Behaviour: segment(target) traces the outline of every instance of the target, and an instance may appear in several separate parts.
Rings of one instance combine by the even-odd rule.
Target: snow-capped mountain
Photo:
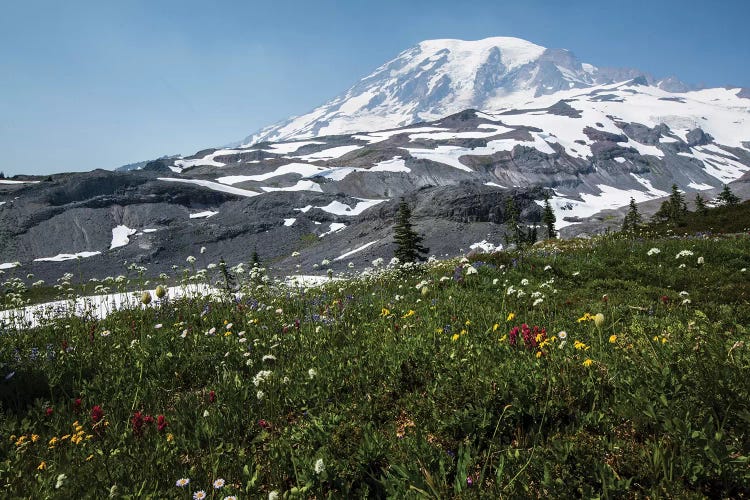
[[[242,144],[249,145],[259,142],[387,129],[435,119],[467,109],[494,111],[531,105],[535,98],[565,90],[578,89],[640,78],[645,83],[654,85],[668,91],[687,91],[689,87],[673,77],[657,82],[650,75],[631,69],[605,69],[581,62],[570,51],[563,49],[549,49],[518,38],[494,37],[476,41],[446,39],[425,41],[403,52],[365,77],[343,94],[308,113],[268,127],[245,139]]]

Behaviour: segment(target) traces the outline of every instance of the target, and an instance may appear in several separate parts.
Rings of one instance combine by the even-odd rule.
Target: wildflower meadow
[[[149,277],[147,268],[84,287],[72,275],[57,290],[63,303],[81,294],[133,289],[134,305],[103,314],[81,311],[52,318],[6,315],[0,338],[0,496],[4,498],[434,498],[603,497],[748,498],[750,489],[750,236],[742,235],[636,239],[608,236],[587,240],[549,241],[520,252],[505,252],[405,266],[380,261],[312,284],[283,283],[246,264],[225,272],[218,266],[197,269],[192,261],[174,276]],[[10,272],[3,276],[4,308],[20,310],[36,291]]]

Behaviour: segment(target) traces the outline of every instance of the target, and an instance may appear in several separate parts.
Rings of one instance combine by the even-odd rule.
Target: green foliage
[[[424,256],[429,252],[429,249],[422,246],[421,243],[423,238],[413,228],[411,221],[411,210],[408,204],[402,199],[399,205],[399,209],[396,223],[394,227],[394,240],[397,246],[394,255],[401,263],[413,262],[420,260],[424,260]]]
[[[654,221],[663,222],[673,225],[679,224],[687,213],[687,206],[683,195],[676,184],[673,184],[671,193],[669,198],[663,202],[660,208],[654,216]]]
[[[630,200],[628,212],[625,217],[623,222],[622,231],[623,233],[632,234],[638,232],[641,227],[642,223],[642,218],[639,212],[636,204],[634,198],[631,197]]]
[[[557,234],[555,229],[556,217],[549,200],[549,196],[545,196],[543,210],[542,221],[545,226],[547,230],[547,238],[552,239],[556,238]]]
[[[708,208],[706,204],[706,200],[699,194],[701,193],[696,193],[694,202],[695,206],[695,212],[702,216],[708,214]]]
[[[65,317],[39,326],[6,327],[0,339],[0,490],[5,498],[189,498],[200,489],[215,497],[266,498],[274,490],[283,498],[530,498],[741,498],[750,496],[750,324],[749,237],[626,239],[610,236],[589,240],[547,241],[525,251],[478,256],[469,264],[454,260],[414,266],[413,274],[387,270],[365,277],[349,277],[318,288],[286,288],[235,272],[242,296],[239,302],[225,294],[153,301],[150,307],[121,310],[101,319],[86,315]],[[136,412],[155,419],[139,428]],[[211,487],[219,477],[227,481],[220,491]],[[184,489],[174,485],[179,478],[191,479]],[[98,424],[93,419],[95,405],[102,409]],[[29,291],[11,287],[23,299]],[[158,415],[168,424],[159,430]],[[222,279],[218,268],[211,282]]]
[[[740,200],[731,190],[731,189],[726,183],[723,187],[722,192],[718,195],[716,199],[719,204],[724,205],[731,206],[735,206],[739,204]]]

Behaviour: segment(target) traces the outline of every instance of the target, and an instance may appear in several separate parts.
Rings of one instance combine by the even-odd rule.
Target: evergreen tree
[[[669,198],[663,202],[660,208],[654,216],[655,220],[673,224],[677,224],[687,212],[687,207],[684,196],[675,183],[672,185],[672,192]]]
[[[716,199],[721,205],[732,206],[739,204],[740,200],[731,190],[728,185],[725,184],[721,193],[718,195]]]
[[[526,243],[534,245],[533,244],[537,241],[538,237],[538,226],[535,224],[533,225],[527,229]]]
[[[394,227],[394,239],[397,245],[394,255],[401,263],[412,262],[419,260],[424,260],[424,256],[429,252],[429,249],[422,246],[422,236],[414,231],[411,221],[411,211],[409,206],[402,198],[399,207],[396,224]]]
[[[256,249],[254,249],[251,259],[252,266],[255,267],[260,267],[261,263],[260,264],[260,259]]]
[[[622,228],[622,232],[629,233],[633,233],[637,231],[642,222],[642,218],[639,212],[636,204],[634,198],[630,198],[629,210],[624,219]]]
[[[545,196],[545,201],[543,211],[542,221],[546,227],[547,231],[547,238],[552,239],[556,238],[556,231],[555,229],[556,217],[549,200],[549,196]]]
[[[701,215],[705,215],[708,211],[708,208],[703,197],[698,193],[696,193],[695,200],[695,212]]]
[[[5,177],[5,175],[3,171],[0,171],[0,179],[4,179]]]
[[[516,205],[513,196],[508,196],[505,201],[505,209],[504,220],[506,228],[505,237],[506,244],[512,243],[519,247],[526,241],[527,237],[524,233],[520,221],[520,214]]]

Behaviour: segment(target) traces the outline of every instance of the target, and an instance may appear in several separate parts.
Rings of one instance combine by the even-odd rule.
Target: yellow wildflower
[[[574,343],[574,348],[577,350],[587,350],[591,347],[589,346],[588,346],[584,343],[578,340],[575,340]]]
[[[460,338],[459,334],[455,334],[451,337],[452,339],[452,341],[456,341]]]
[[[71,435],[69,434],[67,434],[65,435],[60,438],[61,440],[65,440],[71,437]]]
[[[496,322],[493,326],[493,332],[498,330],[499,326],[498,322],[497,324]]]
[[[589,358],[588,358],[582,363],[584,367],[590,367],[593,363],[593,361]]]
[[[51,446],[53,446],[58,442],[58,438],[55,436],[50,439],[48,444]]]
[[[472,324],[470,320],[468,320],[465,322],[465,326],[468,326]]]
[[[382,308],[380,316],[382,317],[386,317],[386,316],[390,315],[390,311],[386,308]]]
[[[26,442],[27,436],[23,435],[19,436],[15,444],[17,447],[22,445]]]
[[[609,337],[609,342],[614,344],[615,343],[617,342],[617,335],[614,335],[614,334]]]
[[[403,319],[413,316],[415,313],[415,311],[410,309],[407,313],[402,316],[402,320]]]
[[[460,333],[460,335],[464,335],[468,333],[469,332],[465,329],[462,329]]]
[[[174,438],[174,437],[172,433],[168,433],[166,437],[167,442],[173,442]]]
[[[594,316],[587,312],[582,317],[578,318],[577,322],[580,323],[586,321],[590,321],[594,320]]]
[[[232,335],[232,332],[230,331],[226,331],[224,334],[225,337]]]
[[[542,356],[542,352],[541,351],[537,351],[536,356],[538,358],[540,358]]]
[[[94,455],[93,454],[89,455],[86,459],[86,461],[91,461],[93,459]]]
[[[88,434],[90,435],[87,435],[85,436],[86,440],[89,440],[93,438],[95,436]]]
[[[511,312],[507,315],[506,321],[512,321],[516,317],[515,313]]]
[[[45,461],[43,461],[38,465],[37,470],[45,470],[47,467],[47,465]]]
[[[507,334],[505,334],[498,340],[501,342],[505,341],[507,338]]]
[[[39,435],[35,434],[32,434],[31,438],[32,442],[36,443],[39,439]]]

